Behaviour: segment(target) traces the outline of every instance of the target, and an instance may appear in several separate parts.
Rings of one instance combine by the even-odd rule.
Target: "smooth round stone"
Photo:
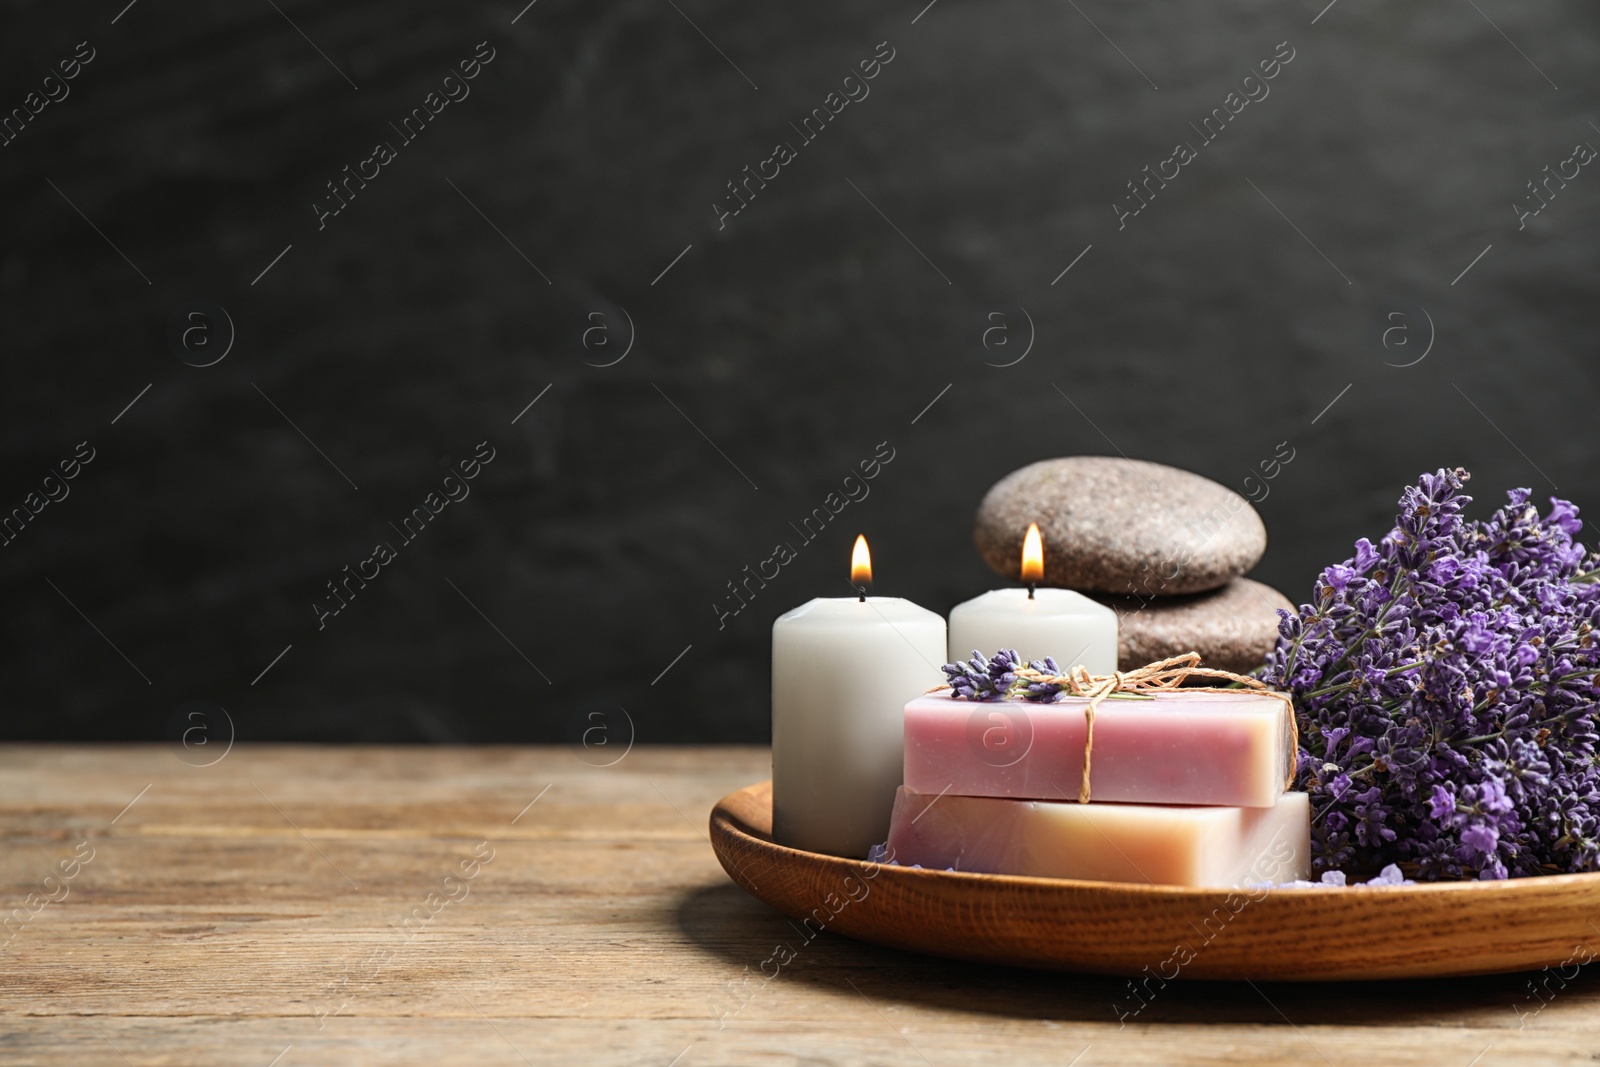
[[[1247,578],[1235,579],[1219,590],[1195,595],[1153,598],[1095,596],[1118,612],[1118,669],[1124,671],[1194,650],[1202,655],[1202,665],[1244,674],[1262,665],[1278,638],[1278,609],[1295,610],[1293,603],[1275,589]]]
[[[1204,477],[1161,464],[1110,457],[1071,457],[1040,461],[1011,473],[988,490],[977,512],[974,541],[987,564],[999,574],[1018,581],[1022,541],[1030,523],[1039,523],[1045,553],[1044,585],[1121,595],[1169,596],[1215,589],[1256,565],[1266,548],[1266,529],[1258,514],[1244,497]]]

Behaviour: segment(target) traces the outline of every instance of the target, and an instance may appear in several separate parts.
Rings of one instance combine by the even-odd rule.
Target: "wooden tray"
[[[847,860],[783,847],[771,841],[771,782],[764,782],[725,796],[710,813],[710,838],[718,859],[737,885],[815,931],[820,928],[879,945],[971,961],[1082,972],[1215,979],[1346,980],[1487,974],[1568,965],[1594,958],[1600,935],[1600,874],[1577,874],[1487,882],[1428,883],[1411,886],[1230,891],[921,870]]]

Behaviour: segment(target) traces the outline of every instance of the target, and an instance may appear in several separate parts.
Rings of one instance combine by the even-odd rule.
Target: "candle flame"
[[[851,566],[851,583],[859,589],[870,586],[872,582],[871,558],[867,542],[864,535],[858,535],[853,548]]]
[[[1043,552],[1041,535],[1037,523],[1032,523],[1028,528],[1022,548],[1021,580],[1031,583],[1042,581],[1044,574]]]

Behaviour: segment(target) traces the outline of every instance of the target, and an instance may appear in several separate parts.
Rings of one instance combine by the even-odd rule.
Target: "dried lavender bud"
[[[1026,687],[1025,700],[1041,703],[1052,703],[1058,700],[1064,689],[1063,684],[1050,682],[1029,682]],[[1052,656],[1044,659],[1032,661],[1029,665],[1035,671],[1052,676],[1061,676],[1063,672]]]
[[[957,698],[981,701],[996,701],[1009,698],[1018,698],[1041,703],[1051,703],[1059,698],[1064,689],[1063,684],[1020,679],[1017,673],[1021,665],[1020,655],[1015,649],[1003,649],[987,659],[976,649],[968,662],[945,664],[942,668]],[[1036,672],[1059,676],[1063,673],[1055,660],[1048,657],[1027,664]]]
[[[970,661],[944,664],[942,668],[957,698],[978,701],[988,701],[1004,699],[1004,686],[997,691],[989,669],[989,662],[980,651],[974,650]]]
[[[942,668],[957,698],[980,701],[998,701],[1008,697],[1018,680],[1015,672],[1021,660],[1016,650],[1003,649],[987,660],[979,650],[973,650],[971,661],[945,664]]]
[[[993,688],[1002,695],[1007,694],[1017,679],[1015,671],[1020,664],[1020,657],[1016,650],[1001,649],[991,659],[988,666],[988,672]]]
[[[1374,872],[1393,864],[1418,879],[1495,878],[1600,869],[1600,760],[1595,715],[1600,692],[1600,652],[1593,632],[1600,623],[1600,586],[1591,577],[1597,563],[1574,538],[1583,525],[1573,504],[1555,498],[1542,516],[1524,488],[1509,492],[1508,503],[1481,522],[1463,519],[1465,470],[1426,474],[1402,495],[1396,526],[1375,546],[1362,538],[1350,560],[1326,568],[1313,587],[1313,603],[1280,615],[1280,637],[1262,676],[1294,697],[1301,735],[1297,785],[1312,794],[1314,870]]]

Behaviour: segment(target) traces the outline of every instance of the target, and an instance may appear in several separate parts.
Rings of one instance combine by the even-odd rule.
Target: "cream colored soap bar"
[[[1309,802],[1306,793],[1283,793],[1272,807],[1219,807],[1057,802],[913,793],[903,786],[896,795],[888,841],[888,857],[900,865],[974,872],[1200,887],[1227,887],[1255,883],[1310,879]]]

